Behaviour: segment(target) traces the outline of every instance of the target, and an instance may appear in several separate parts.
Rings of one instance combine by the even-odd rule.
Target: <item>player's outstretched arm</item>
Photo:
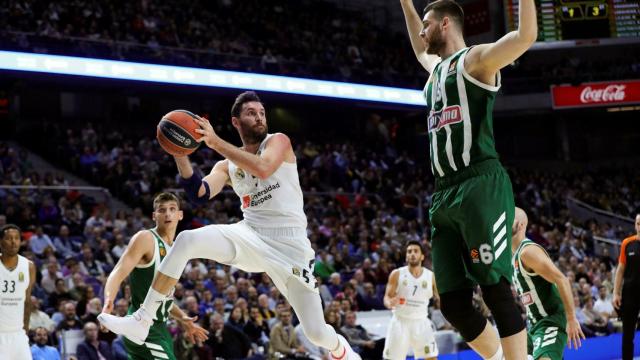
[[[133,236],[121,257],[108,277],[104,289],[104,305],[102,311],[104,313],[111,313],[113,310],[114,302],[121,285],[124,280],[140,262],[143,258],[145,254],[153,251],[153,236],[150,231],[144,230],[138,232]]]
[[[428,55],[426,52],[426,46],[419,35],[423,28],[423,23],[413,4],[413,0],[400,0],[405,19],[408,33],[413,50],[416,57],[420,64],[421,64],[430,74],[441,59],[436,55]]]
[[[528,50],[536,40],[537,36],[537,20],[535,4],[534,0],[519,0],[519,26],[517,30],[510,32],[494,43],[478,45],[470,50],[465,63],[466,70],[471,74],[488,74],[491,76],[504,67],[512,63]]]
[[[31,298],[32,290],[36,282],[36,267],[34,263],[30,260],[28,261],[29,273],[29,284],[26,290],[24,307],[23,322],[23,328],[28,334],[29,328],[30,317],[31,311]]]
[[[209,174],[203,178],[193,171],[192,166],[188,157],[174,157],[181,179],[180,184],[184,189],[188,199],[193,202],[198,204],[202,204],[218,194],[229,180],[228,173],[228,160],[223,160],[216,163]]]
[[[586,339],[575,314],[574,301],[570,283],[563,273],[557,268],[543,249],[538,246],[527,246],[522,250],[521,257],[522,264],[525,268],[529,268],[549,282],[553,283],[557,286],[566,313],[567,323],[568,346],[571,348],[571,342],[577,350],[581,345],[581,339]]]
[[[397,292],[396,292],[399,276],[399,271],[396,269],[391,272],[386,288],[384,297],[383,301],[385,308],[391,309],[395,307],[398,303]]]

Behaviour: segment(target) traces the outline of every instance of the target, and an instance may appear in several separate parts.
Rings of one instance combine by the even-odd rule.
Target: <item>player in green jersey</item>
[[[510,288],[512,270],[509,251],[515,205],[510,180],[500,163],[494,146],[492,113],[496,95],[500,87],[500,69],[514,62],[535,42],[537,35],[535,0],[519,0],[519,27],[495,42],[468,47],[463,37],[464,15],[462,8],[454,0],[438,0],[428,4],[421,19],[415,9],[412,0],[400,0],[403,9],[412,46],[418,60],[431,75],[425,87],[424,94],[428,109],[428,126],[431,167],[437,182],[430,211],[432,230],[433,263],[443,314],[460,332],[469,345],[485,359],[501,359],[504,355],[508,359],[524,360],[526,356],[526,331]],[[473,289],[478,283],[481,287],[484,301],[490,309],[495,320],[501,337],[500,342],[493,327],[472,305]]]
[[[514,272],[513,279],[517,291],[525,307],[529,323],[529,352],[536,360],[541,359],[558,360],[562,359],[565,343],[571,348],[571,341],[576,349],[581,346],[581,338],[585,338],[575,314],[574,301],[570,283],[564,275],[554,264],[546,252],[541,246],[526,238],[527,214],[521,209],[516,207],[513,227],[512,246]]]
[[[154,198],[153,207],[154,207],[153,218],[156,224],[155,228],[138,232],[131,239],[125,251],[108,278],[105,287],[105,304],[102,313],[112,313],[115,299],[121,284],[128,275],[132,296],[129,313],[132,313],[140,307],[152,282],[158,266],[172,245],[178,223],[183,217],[178,198],[173,193],[161,193]],[[175,359],[172,338],[166,326],[166,322],[170,314],[180,324],[189,340],[193,342],[206,340],[209,333],[194,322],[198,319],[189,317],[169,299],[159,309],[155,320],[143,345],[137,345],[125,338],[125,346],[130,359]]]

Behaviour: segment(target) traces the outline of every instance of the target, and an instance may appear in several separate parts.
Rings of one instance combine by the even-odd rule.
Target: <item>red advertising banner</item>
[[[640,80],[625,80],[623,81],[617,81],[590,83],[585,83],[579,86],[561,85],[551,87],[553,109],[604,106],[614,106],[634,104],[640,103]]]

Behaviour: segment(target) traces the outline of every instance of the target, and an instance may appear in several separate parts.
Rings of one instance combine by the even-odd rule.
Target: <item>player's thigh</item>
[[[563,326],[559,326],[551,325],[549,326],[542,326],[534,328],[531,337],[533,345],[533,350],[532,354],[534,359],[548,358],[552,360],[562,360],[564,349],[567,343],[567,335]]]
[[[460,206],[454,217],[464,240],[465,249],[463,256],[469,274],[480,285],[495,285],[503,276],[510,282],[513,270],[510,260],[511,256],[511,239],[515,208],[512,186],[506,171],[501,168],[488,173],[479,175],[467,180],[459,186],[458,198]]]
[[[473,287],[474,283],[468,278],[463,258],[463,253],[465,249],[462,235],[451,221],[449,214],[455,201],[455,194],[457,187],[453,186],[435,193],[433,199],[432,207],[430,209],[430,219],[432,227],[431,235],[433,272],[434,270],[438,291],[442,293],[467,288]]]
[[[403,360],[406,358],[409,348],[409,333],[408,329],[402,321],[394,316],[390,322],[385,340],[383,355],[384,359],[391,360]]]
[[[438,356],[438,350],[433,327],[430,320],[426,319],[423,321],[415,321],[410,331],[411,347],[414,353],[414,358],[419,359],[426,359],[436,357]]]
[[[26,334],[22,332],[18,333],[10,333],[0,334],[0,360],[28,359],[32,359],[32,355],[29,344],[29,340]]]

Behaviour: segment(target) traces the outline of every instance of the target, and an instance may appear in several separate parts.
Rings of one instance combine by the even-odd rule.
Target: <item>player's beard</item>
[[[266,124],[261,124],[265,127],[261,128],[255,125],[253,127],[245,126],[241,126],[241,136],[244,142],[248,144],[258,144],[262,142],[266,137],[268,132],[268,128]]]
[[[421,264],[420,260],[416,259],[417,260],[408,260],[407,262],[410,267],[419,267]]]
[[[445,42],[440,28],[436,27],[431,34],[428,39],[427,44],[427,48],[426,53],[430,55],[438,55],[439,57],[441,51],[445,48]]]

